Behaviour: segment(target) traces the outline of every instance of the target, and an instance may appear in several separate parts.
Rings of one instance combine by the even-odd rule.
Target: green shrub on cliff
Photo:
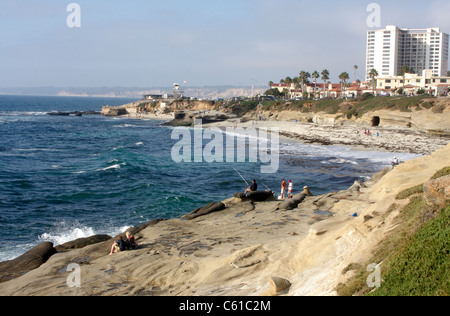
[[[407,242],[402,251],[394,255],[387,261],[384,274],[382,273],[383,279],[382,286],[370,294],[376,296],[450,296],[450,204],[438,212],[435,218],[424,223]]]
[[[373,111],[386,109],[389,110],[397,110],[403,112],[410,112],[414,109],[420,109],[419,105],[422,100],[431,98],[427,96],[405,97],[401,96],[402,97],[378,97],[368,98],[365,100],[354,105],[346,114],[353,115],[357,117],[361,117],[365,113]]]
[[[444,207],[437,209],[427,204],[423,196],[423,184],[403,191],[396,197],[400,199],[410,198],[410,202],[400,210],[400,214],[396,219],[396,228],[377,248],[370,259],[365,264],[350,264],[343,272],[344,274],[351,270],[355,273],[345,284],[340,283],[336,290],[339,295],[404,296],[450,296],[450,202]],[[382,280],[381,287],[375,290],[367,286],[367,280],[369,273],[365,268],[372,262],[381,263],[381,276]],[[450,166],[437,172],[432,179],[441,177],[450,174]],[[399,205],[393,205],[391,211],[398,209]]]

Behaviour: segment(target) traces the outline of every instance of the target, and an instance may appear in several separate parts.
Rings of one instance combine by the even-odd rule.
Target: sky
[[[355,79],[353,65],[359,65],[355,78],[364,79],[366,31],[370,29],[366,20],[373,12],[367,12],[368,5],[376,1],[346,0],[334,1],[326,0],[127,0],[0,0],[0,88],[17,87],[164,87],[179,82],[188,86],[210,86],[221,85],[244,86],[266,86],[269,81],[278,82],[281,78],[298,76],[301,70],[310,72],[328,69],[332,80],[338,81],[337,76],[346,70]],[[402,28],[440,27],[443,32],[450,33],[450,0],[390,0],[376,2],[380,8],[380,29],[392,23]],[[79,19],[73,19],[74,11],[66,11],[71,2],[79,5]],[[80,27],[69,27],[67,21],[80,21]]]

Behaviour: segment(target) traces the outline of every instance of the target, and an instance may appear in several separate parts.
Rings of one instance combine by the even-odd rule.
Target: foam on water
[[[61,221],[54,226],[50,231],[44,233],[38,237],[38,241],[42,242],[46,241],[51,242],[56,246],[71,241],[81,238],[85,238],[101,234],[106,234],[111,236],[115,236],[124,232],[131,227],[127,226],[118,227],[106,225],[106,227],[102,228],[95,228],[83,225],[77,221]]]

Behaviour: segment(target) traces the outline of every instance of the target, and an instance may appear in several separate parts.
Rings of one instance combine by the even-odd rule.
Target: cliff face
[[[383,110],[381,111],[369,112],[360,120],[370,126],[377,126],[384,127],[391,126],[410,127],[419,131],[439,136],[450,136],[450,110],[444,111],[441,113],[434,113],[431,111],[426,111],[404,112]]]
[[[246,119],[251,120],[258,120],[262,118],[266,120],[279,121],[291,121],[295,120],[299,122],[330,126],[348,126],[352,125],[359,126],[363,128],[384,127],[405,127],[414,129],[421,132],[438,136],[450,136],[450,106],[437,113],[430,110],[425,110],[406,112],[395,110],[386,110],[370,111],[358,118],[354,117],[348,117],[343,114],[330,114],[323,112],[304,112],[288,110],[278,111],[255,111],[246,115]]]
[[[317,109],[321,107],[314,103],[308,102],[295,110],[290,109],[289,102],[284,106],[269,109],[261,103],[257,108],[246,113],[241,119],[248,120],[297,121],[329,126],[341,126],[354,125],[367,128],[374,127],[403,127],[412,128],[420,132],[441,136],[450,136],[450,98],[435,98],[431,99],[423,98],[405,98],[401,99],[382,97],[368,100],[372,103],[363,103],[368,101],[344,101],[338,106],[336,100],[324,100],[330,102],[332,111],[328,113]],[[143,100],[117,107],[102,107],[102,114],[108,116],[173,113],[179,111],[193,112],[216,111],[228,115],[232,113],[232,106],[226,102],[205,101],[184,99],[182,100],[161,100],[155,101]],[[364,113],[358,116],[358,112]]]

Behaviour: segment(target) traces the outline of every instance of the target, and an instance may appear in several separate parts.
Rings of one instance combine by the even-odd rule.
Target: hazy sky
[[[81,0],[0,0],[0,87],[40,87],[44,86],[67,87],[138,87],[171,86],[173,82],[187,81],[188,86],[215,85],[265,85],[269,80],[276,81],[287,76],[296,76],[302,70],[310,71],[328,69],[334,81],[342,71],[348,71],[353,80],[353,65],[358,65],[359,79],[364,77],[366,32],[369,28],[366,21],[370,13],[366,9],[369,4],[375,2],[381,6],[381,27],[391,24],[406,28],[440,27],[443,32],[450,33],[450,0],[427,1],[406,0],[372,1],[350,0],[329,1],[277,0]],[[66,20],[71,13],[65,10],[72,1],[81,7],[81,28],[68,28]]]

